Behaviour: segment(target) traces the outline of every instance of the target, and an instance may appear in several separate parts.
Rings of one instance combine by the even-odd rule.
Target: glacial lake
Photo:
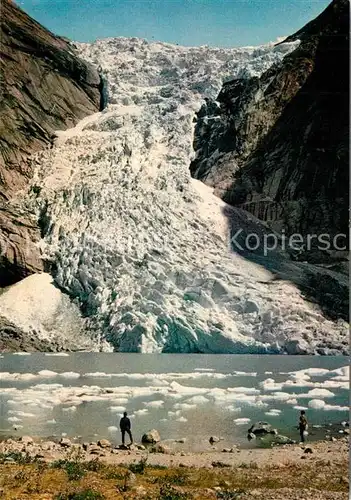
[[[0,437],[27,435],[45,437],[57,437],[63,434],[81,441],[95,441],[99,438],[106,438],[117,444],[121,442],[118,426],[122,412],[126,410],[131,417],[134,440],[139,441],[144,431],[157,428],[163,440],[186,438],[185,444],[177,445],[182,449],[205,450],[210,448],[208,440],[210,436],[224,437],[219,446],[237,444],[244,446],[258,446],[257,442],[247,442],[247,430],[255,421],[267,421],[282,434],[297,440],[299,435],[296,426],[300,409],[305,408],[309,420],[310,440],[326,436],[325,426],[337,424],[333,432],[337,433],[342,421],[348,420],[349,361],[347,357],[207,355],[155,355],[99,353],[81,353],[60,354],[2,354],[0,360]]]

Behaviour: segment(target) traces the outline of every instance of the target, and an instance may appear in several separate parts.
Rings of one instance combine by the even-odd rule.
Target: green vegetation
[[[346,458],[335,464],[325,460],[283,464],[260,467],[254,462],[241,464],[235,467],[214,467],[210,468],[151,466],[145,457],[135,464],[112,465],[102,462],[98,458],[85,462],[78,452],[69,452],[64,459],[48,464],[40,460],[30,460],[26,455],[19,453],[2,455],[0,466],[0,497],[5,500],[49,499],[56,500],[202,500],[245,500],[249,498],[249,492],[253,490],[267,491],[271,492],[289,488],[299,495],[302,488],[308,485],[320,492],[341,492],[347,496],[348,486],[347,478],[348,466]]]
[[[100,493],[89,489],[79,492],[72,493],[66,494],[60,494],[55,497],[55,500],[105,500],[106,497]]]

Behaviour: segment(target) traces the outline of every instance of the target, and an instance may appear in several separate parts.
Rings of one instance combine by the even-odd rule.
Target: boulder
[[[156,445],[151,448],[151,452],[153,453],[170,454],[172,453],[172,451],[170,447],[161,443],[157,443]]]
[[[179,438],[181,439],[176,439],[175,442],[177,443],[184,444],[186,442],[186,438]]]
[[[287,444],[294,444],[297,442],[286,436],[280,435],[279,434],[274,436],[273,441],[274,444],[278,444],[282,445]]]
[[[146,488],[140,485],[138,486],[134,486],[132,487],[132,491],[136,493],[137,497],[137,498],[146,496],[148,493]]]
[[[159,442],[161,439],[159,432],[155,429],[154,429],[147,431],[142,437],[142,443],[150,444],[154,444]]]
[[[71,441],[67,438],[66,437],[62,437],[59,443],[61,446],[67,448],[72,446],[72,445]]]
[[[98,444],[99,447],[104,448],[110,448],[111,446],[111,442],[106,439],[103,439],[99,440],[97,444]]]
[[[256,436],[270,434],[276,434],[276,431],[269,423],[260,421],[252,425],[248,431],[248,436],[249,434],[253,434]]]
[[[213,445],[215,443],[219,442],[220,440],[220,438],[216,436],[211,436],[209,439],[210,444]]]
[[[103,456],[105,456],[105,452],[100,448],[95,448],[93,449],[92,449],[88,452],[92,455]]]
[[[125,476],[124,487],[125,485],[125,490],[129,490],[130,489],[136,485],[137,479],[136,475],[132,472],[128,470]]]
[[[120,450],[129,450],[128,446],[126,445],[121,444],[117,446],[117,449]]]
[[[41,449],[42,447],[43,451],[47,451],[54,450],[56,446],[56,444],[52,441],[46,441],[48,442],[43,442],[41,445]]]
[[[20,439],[20,441],[26,445],[33,444],[34,442],[33,438],[29,436],[22,436]]]
[[[231,465],[220,461],[213,461],[212,463],[212,467],[219,468],[226,468],[231,467]]]

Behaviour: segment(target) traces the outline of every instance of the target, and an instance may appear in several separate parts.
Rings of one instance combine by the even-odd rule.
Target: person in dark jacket
[[[130,444],[133,444],[133,440],[131,432],[131,424],[130,420],[127,415],[127,412],[124,412],[123,416],[120,421],[120,428],[122,436],[122,445],[125,445],[125,434],[127,433],[130,439]]]
[[[299,423],[300,438],[301,442],[305,442],[305,431],[307,431],[308,427],[308,422],[304,410],[301,410],[300,414]]]

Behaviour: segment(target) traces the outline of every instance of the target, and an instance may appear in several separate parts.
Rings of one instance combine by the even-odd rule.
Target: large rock
[[[294,444],[297,442],[289,438],[289,437],[277,434],[273,439],[272,442],[276,444],[282,445],[289,444]]]
[[[154,429],[152,429],[145,433],[142,437],[142,443],[149,444],[153,444],[157,443],[162,440],[158,431]]]
[[[28,188],[28,181],[32,175],[32,166],[28,159],[29,155],[47,146],[52,140],[56,130],[72,127],[83,117],[99,110],[101,106],[102,80],[95,69],[79,59],[75,54],[70,43],[54,35],[28,16],[11,0],[2,0],[1,5],[0,60],[1,90],[0,113],[0,287],[9,285],[32,273],[43,270],[39,249],[34,245],[40,236],[39,226],[31,219],[30,214],[19,212],[11,203],[15,194]]]
[[[102,439],[100,440],[99,440],[97,444],[98,444],[99,447],[104,448],[111,448],[111,442],[106,439]]]
[[[248,431],[248,436],[249,434],[253,434],[256,436],[260,435],[273,434],[273,435],[277,434],[277,432],[269,423],[260,421],[252,425]]]
[[[151,448],[151,452],[154,453],[166,454],[170,454],[172,453],[172,449],[168,446],[162,443],[157,443],[156,445]]]
[[[66,437],[62,437],[60,440],[59,444],[63,447],[66,448],[70,448],[72,446],[72,442],[67,438]]]

